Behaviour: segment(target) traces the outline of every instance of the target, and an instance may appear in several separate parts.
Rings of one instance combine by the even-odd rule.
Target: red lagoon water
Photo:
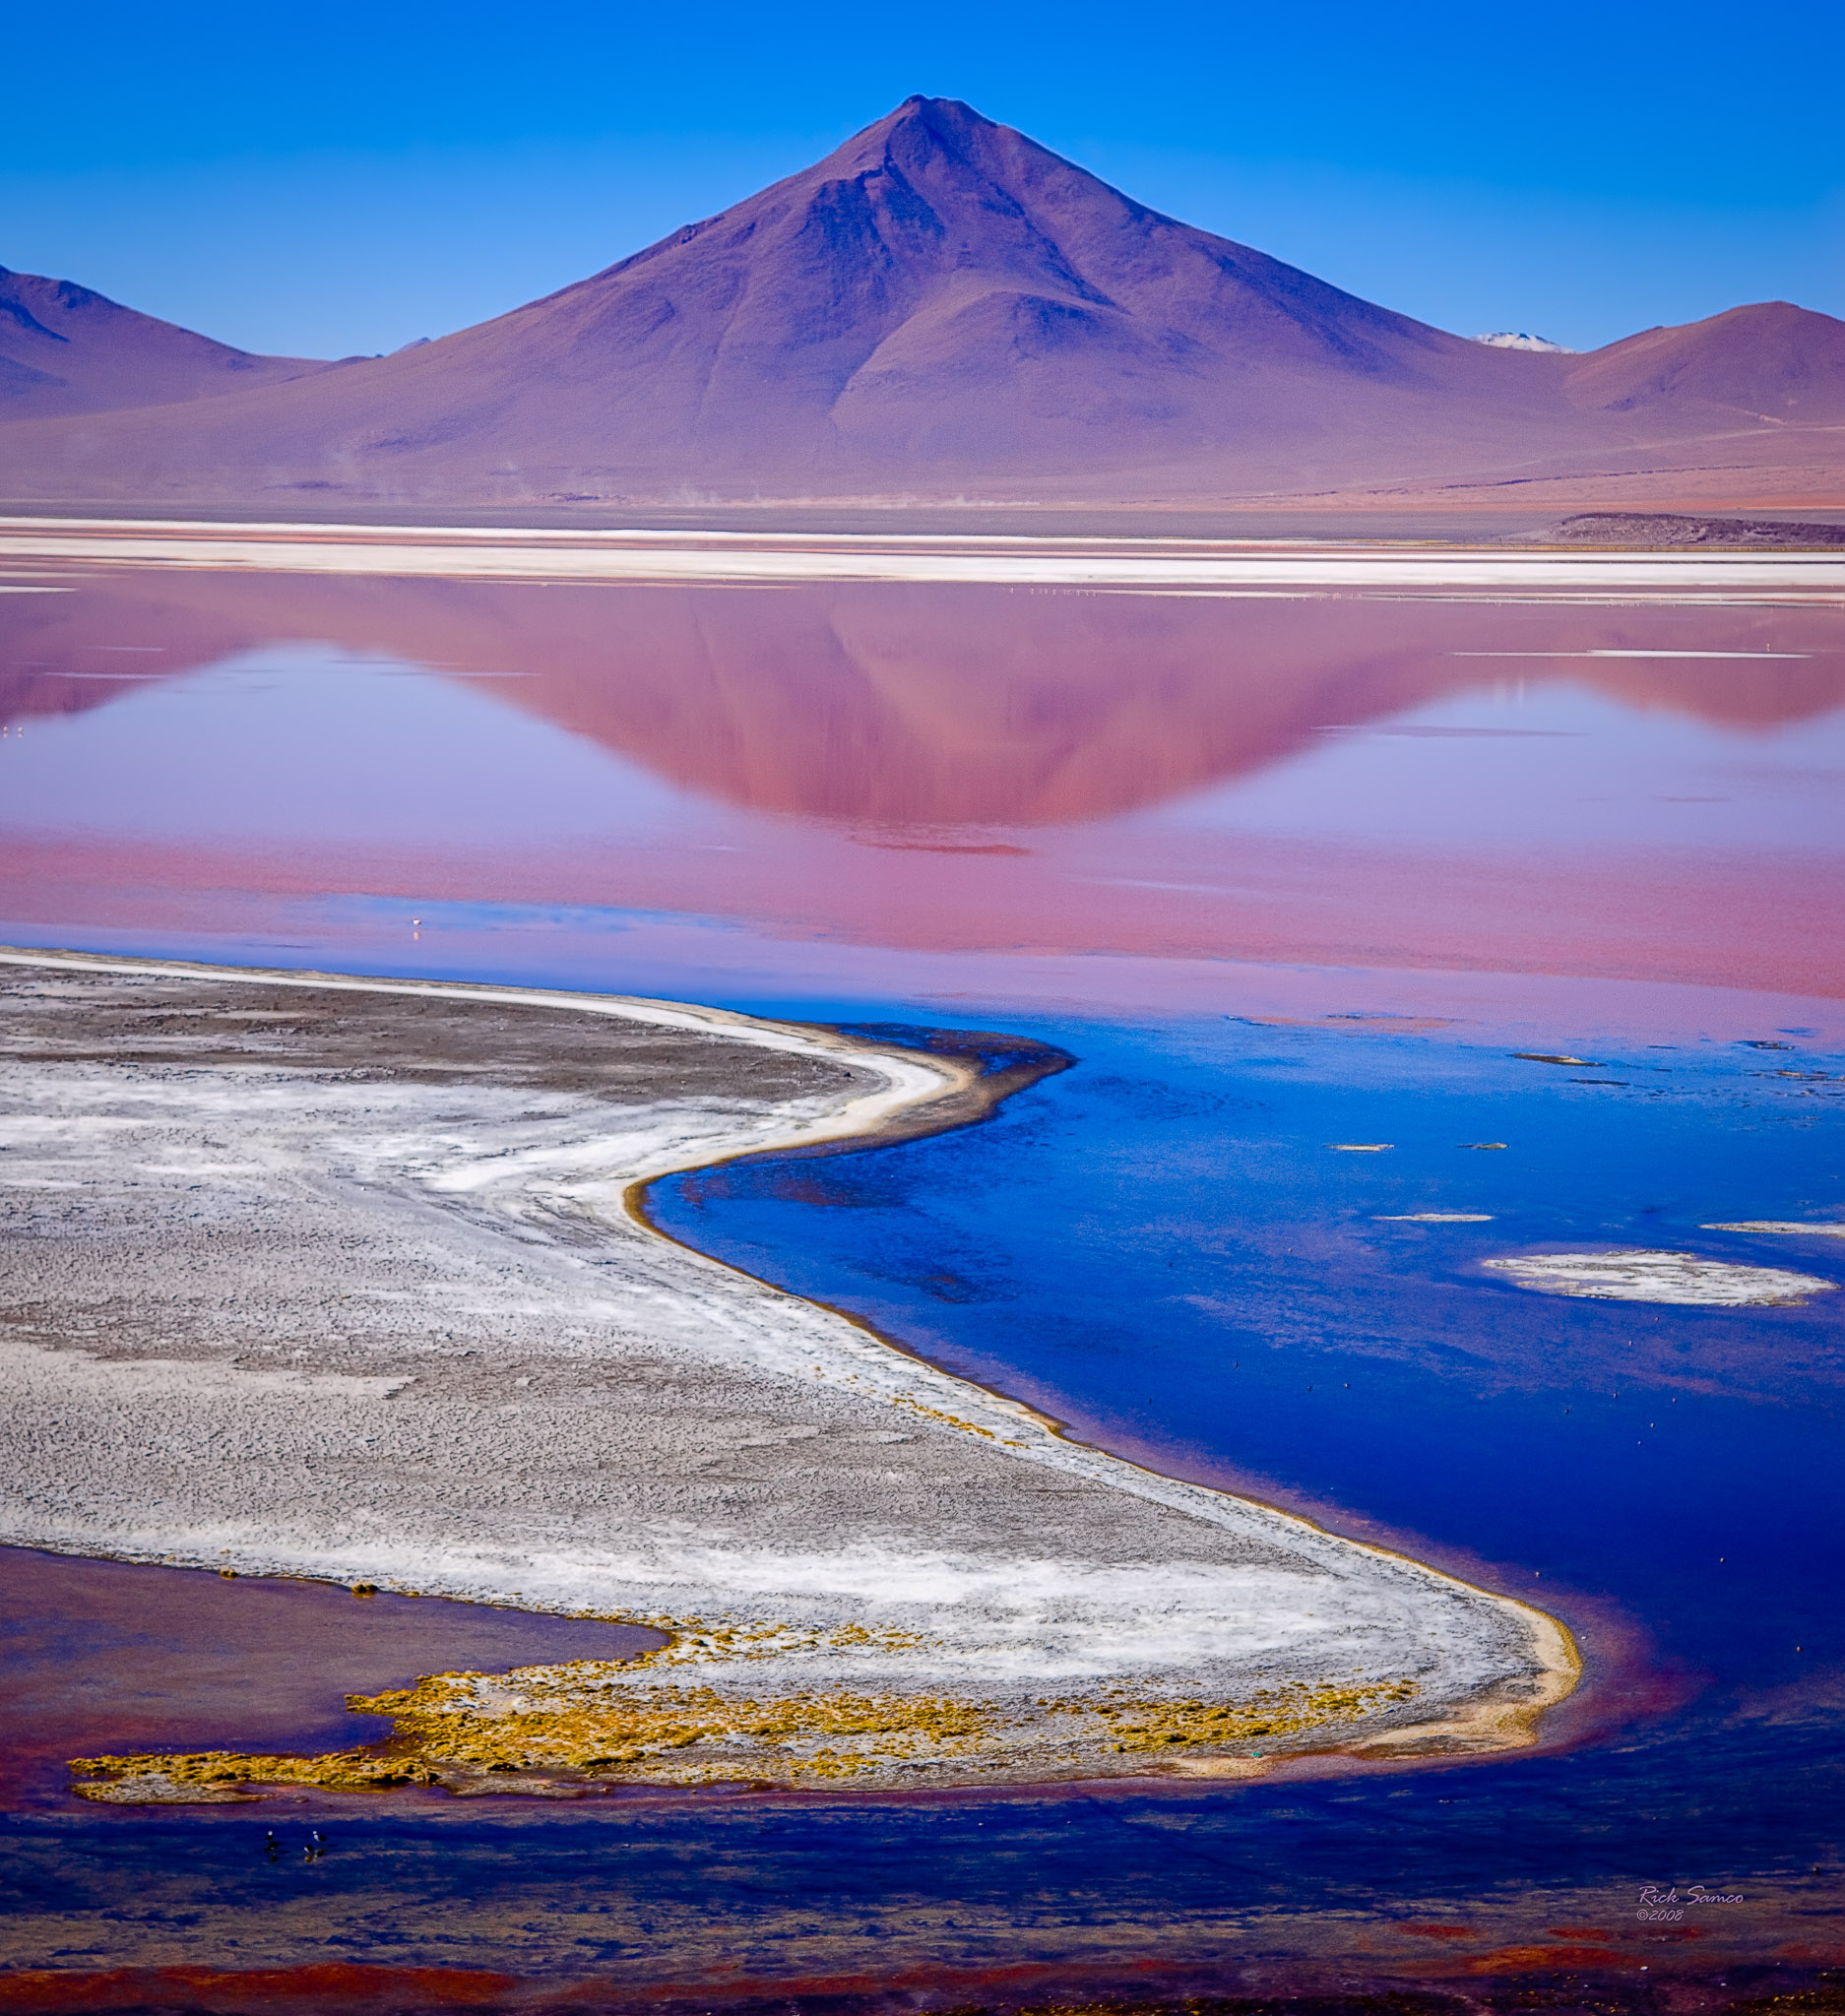
[[[905,959],[929,961],[930,985],[993,993],[994,962],[1149,961],[1131,991],[1179,1004],[1195,961],[1584,976],[1837,996],[1845,985],[1838,936],[1813,928],[1845,892],[1845,628],[1835,607],[1760,602],[1313,597],[1237,599],[944,585],[702,587],[308,578],[174,570],[79,575],[0,600],[0,925],[30,942],[283,946],[442,971],[439,933],[524,925],[505,959],[622,984],[622,959],[729,976],[728,992],[817,962],[876,992]],[[666,926],[702,932],[696,948],[660,937]]]

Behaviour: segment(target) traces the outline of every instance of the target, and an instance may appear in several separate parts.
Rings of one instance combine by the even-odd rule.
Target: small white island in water
[[[1559,1295],[1666,1304],[1728,1307],[1799,1305],[1835,1286],[1828,1279],[1788,1270],[1701,1257],[1686,1251],[1625,1248],[1525,1255],[1485,1260],[1482,1266],[1503,1274],[1522,1288]],[[1757,1229],[1761,1228],[1724,1227],[1713,1229]]]
[[[313,1758],[206,1753],[92,1760],[92,1796],[122,1799],[225,1798],[271,1783],[438,1783],[463,1792],[735,1780],[873,1787],[1168,1772],[1252,1776],[1305,1750],[1409,1756],[1519,1746],[1578,1674],[1568,1635],[1540,1611],[1254,1502],[1163,1477],[1066,1439],[1031,1410],[911,1357],[851,1321],[676,1244],[638,1216],[639,1186],[664,1172],[966,1112],[972,1083],[955,1064],[703,1009],[602,997],[9,954],[0,966],[0,1120],[12,1235],[0,1406],[0,1541],[69,1552],[315,1578],[657,1624],[668,1643],[643,1660],[440,1676],[372,1704],[397,1718],[393,1742]]]

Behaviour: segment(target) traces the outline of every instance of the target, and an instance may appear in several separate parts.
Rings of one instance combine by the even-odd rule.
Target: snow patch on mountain
[[[1494,347],[1561,354],[1578,354],[1567,347],[1546,339],[1521,332],[1497,332],[1476,336],[1473,340],[1483,345]]]

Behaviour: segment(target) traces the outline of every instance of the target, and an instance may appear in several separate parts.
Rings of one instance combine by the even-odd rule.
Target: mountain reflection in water
[[[996,948],[1601,973],[1811,989],[1832,971],[1803,918],[1838,876],[1836,730],[1816,724],[1845,706],[1845,659],[1834,609],[1704,602],[1197,597],[950,585],[597,586],[155,571],[73,579],[62,593],[9,597],[0,615],[0,707],[22,748],[7,754],[5,914],[25,924],[76,915],[99,925],[193,927],[206,893],[235,888],[278,900],[351,890],[409,899],[604,906],[729,919],[782,936],[955,951]],[[424,695],[397,744],[367,682],[410,670],[471,698],[447,707]],[[132,745],[135,783],[125,796],[87,788]],[[258,783],[266,804],[254,824],[223,798]],[[231,671],[285,698],[229,697]],[[156,696],[194,694],[184,719]]]
[[[179,675],[278,641],[309,640],[461,675],[686,788],[752,811],[904,825],[1040,825],[1111,818],[1259,770],[1305,748],[1316,729],[1400,715],[1513,674],[1566,674],[1617,703],[1750,729],[1803,721],[1845,703],[1845,665],[1836,611],[1807,608],[1515,605],[1349,598],[1262,599],[909,584],[785,587],[524,586],[481,582],[162,575],[119,587],[92,585],[7,612],[11,662],[0,668],[0,712],[12,720],[100,705],[108,655],[135,654],[136,671]],[[1689,650],[1697,657],[1589,658],[1595,652]]]

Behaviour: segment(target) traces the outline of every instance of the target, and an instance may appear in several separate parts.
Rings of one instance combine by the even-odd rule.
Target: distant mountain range
[[[1563,501],[1829,502],[1845,487],[1845,322],[1783,303],[1755,304],[1577,355],[1519,338],[1459,338],[1363,300],[1258,252],[1164,217],[959,101],[915,97],[808,169],[577,284],[481,325],[385,356],[327,363],[244,355],[62,283],[0,276],[0,494],[20,501],[308,503],[601,503],[668,506],[765,500],[1146,502],[1371,495]]]

